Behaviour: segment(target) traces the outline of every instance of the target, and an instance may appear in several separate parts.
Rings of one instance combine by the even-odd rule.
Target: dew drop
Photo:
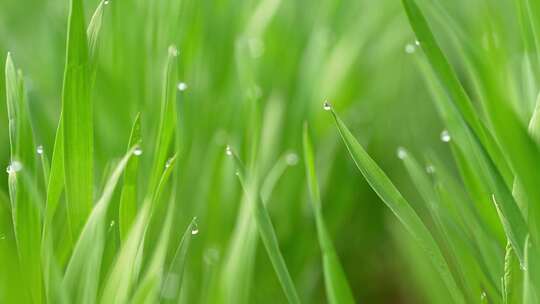
[[[286,155],[286,161],[287,165],[291,166],[295,166],[298,163],[299,159],[298,155],[296,153],[292,152],[291,152]]]
[[[175,47],[177,46],[171,45],[168,49],[169,55],[174,56],[174,57],[178,56],[179,52],[177,48]]]
[[[105,0],[104,3],[104,5],[107,5],[111,2],[109,0]]]
[[[226,147],[226,151],[225,151],[227,156],[233,156],[233,152],[231,147],[228,145]]]
[[[400,159],[404,159],[406,158],[408,154],[407,150],[403,147],[398,147],[397,152],[397,157]]]
[[[0,234],[0,240],[5,240],[6,238],[5,234]]]
[[[38,155],[42,155],[44,153],[44,149],[42,145],[38,145],[40,146],[37,146],[36,151]]]
[[[169,168],[171,165],[173,161],[173,159],[171,158],[169,158],[166,163],[165,166],[165,168]]]
[[[111,228],[115,225],[115,221],[113,220],[112,220],[109,225],[110,229]]]
[[[140,146],[136,146],[134,150],[133,149],[133,154],[136,156],[138,156],[142,155],[143,152],[141,147]]]
[[[416,49],[415,45],[414,45],[410,43],[409,43],[407,44],[406,44],[405,48],[405,52],[408,54],[413,54],[416,50]]]
[[[414,42],[416,46],[420,46],[421,44],[419,40],[415,40],[415,42]]]
[[[197,217],[194,217],[193,220],[191,227],[191,234],[193,235],[197,235],[199,233],[198,222]]]
[[[323,109],[327,111],[328,111],[332,110],[332,106],[330,102],[327,100],[325,100],[323,104]]]
[[[435,172],[435,167],[433,165],[430,165],[426,166],[426,172],[429,174],[434,174]]]
[[[441,141],[445,142],[449,142],[451,141],[451,137],[448,131],[449,130],[443,130],[440,135],[440,137]]]
[[[9,174],[13,174],[21,170],[22,170],[22,164],[18,161],[12,161],[8,166],[6,170],[7,173]]]
[[[183,91],[187,90],[188,86],[185,82],[179,82],[177,86],[177,88],[179,91]]]

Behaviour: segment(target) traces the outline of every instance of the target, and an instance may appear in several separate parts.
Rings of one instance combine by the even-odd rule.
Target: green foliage
[[[94,147],[93,107],[90,95],[90,70],[87,37],[85,27],[83,4],[81,0],[71,0],[70,5],[70,11],[68,25],[68,32],[62,103],[62,118],[64,161],[64,166],[69,228],[73,236],[77,236],[92,208],[94,175],[93,155]]]
[[[495,1],[491,0],[428,1],[424,0],[219,1],[212,3],[191,0],[119,1],[114,0],[70,1],[0,0],[0,52],[8,55],[2,76],[0,112],[0,161],[10,166],[0,181],[0,303],[251,303],[537,303],[540,286],[539,246],[540,238],[540,174],[535,165],[540,163],[540,0]],[[336,102],[326,106],[334,121],[321,109],[319,101],[328,98]],[[303,166],[295,167],[301,148]],[[435,139],[444,127],[443,144]],[[361,175],[357,172],[344,151],[348,151]],[[399,161],[392,155],[397,144]]]

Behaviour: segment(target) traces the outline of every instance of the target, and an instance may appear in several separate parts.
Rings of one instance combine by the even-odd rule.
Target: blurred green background
[[[260,137],[258,162],[266,172],[283,153],[300,152],[302,124],[308,120],[313,133],[325,217],[356,299],[364,303],[413,303],[426,302],[422,288],[413,278],[417,271],[410,267],[411,252],[401,246],[403,230],[365,182],[346,153],[329,114],[322,109],[323,100],[328,99],[368,151],[404,193],[406,197],[417,197],[396,154],[397,146],[403,146],[420,155],[431,150],[450,162],[447,152],[438,139],[442,128],[415,62],[419,52],[412,52],[415,42],[399,0],[317,1],[251,0],[153,0],[111,0],[105,13],[96,84],[93,94],[95,107],[96,185],[110,161],[124,154],[131,125],[136,114],[141,111],[143,126],[143,165],[148,171],[158,121],[163,67],[169,45],[176,44],[179,50],[179,77],[189,88],[182,94],[183,142],[179,163],[182,172],[177,221],[178,237],[193,216],[198,216],[200,233],[193,241],[188,263],[185,296],[190,303],[211,302],[211,290],[216,288],[217,269],[227,255],[241,200],[241,190],[234,176],[234,170],[225,157],[225,145],[230,144],[246,159],[248,142]],[[68,0],[1,0],[0,5],[0,54],[11,52],[16,64],[25,72],[31,113],[38,144],[42,144],[47,154],[51,155],[60,111]],[[320,255],[313,216],[308,200],[302,161],[285,172],[268,204],[286,261],[302,299],[307,303],[325,303]],[[253,281],[249,294],[250,303],[284,303],[285,299],[263,247],[259,245]],[[427,13],[440,8],[458,21],[463,30],[474,29],[477,1],[425,1]],[[9,158],[5,88],[1,85],[0,93],[0,164],[7,166]],[[88,21],[98,1],[84,1]],[[498,4],[491,7],[501,13],[513,7],[509,4]],[[254,116],[263,121],[259,133],[250,122]],[[1,187],[7,192],[6,174],[0,176]],[[517,27],[514,20],[509,20],[508,32]]]

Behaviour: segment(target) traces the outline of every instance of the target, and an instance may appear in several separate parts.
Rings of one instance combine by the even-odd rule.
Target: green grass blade
[[[463,295],[459,289],[452,275],[448,265],[438,246],[430,232],[409,204],[400,193],[385,174],[369,156],[345,125],[332,109],[332,114],[334,118],[340,134],[350,154],[359,170],[374,190],[413,236],[427,253],[430,258],[433,265],[443,280],[451,295],[456,303],[464,303]]]
[[[46,232],[44,231],[41,250],[43,265],[43,274],[45,290],[45,295],[48,303],[62,303],[60,304],[68,303],[66,291],[62,287],[62,275],[61,270],[55,258],[52,241],[52,236],[50,235],[50,231]]]
[[[323,218],[321,201],[319,187],[316,176],[314,155],[307,124],[305,124],[303,136],[304,158],[311,204],[314,210],[319,242],[323,258],[323,265],[326,290],[328,298],[328,302],[332,304],[345,303],[355,303],[354,297],[351,290],[337,254],[335,250],[328,232]]]
[[[149,183],[149,191],[151,192],[155,190],[159,182],[162,170],[165,165],[174,137],[174,131],[176,127],[176,116],[177,72],[178,51],[175,46],[171,46],[170,45],[165,69],[164,82],[162,93],[160,121],[157,136],[156,144],[154,152],[154,160]]]
[[[164,282],[161,295],[165,303],[174,303],[180,296],[184,274],[184,272],[188,251],[192,237],[198,233],[197,219],[195,217],[188,226],[181,239],[170,265]]]
[[[146,272],[132,298],[131,303],[154,303],[158,302],[164,274],[163,273],[167,251],[169,244],[170,234],[174,212],[175,200],[175,192],[173,191],[170,198],[166,217],[157,246],[154,251],[152,259]]]
[[[540,49],[540,18],[539,20],[540,15],[539,11],[540,7],[540,1],[536,0],[525,0],[526,6],[526,11],[528,14],[528,21],[530,21],[532,35],[534,44],[536,49],[536,53],[537,57],[536,60],[540,59],[540,53],[538,52]]]
[[[254,203],[256,204],[254,212],[259,234],[278,277],[289,303],[300,303],[295,287],[282,254],[279,248],[279,243],[269,214],[259,197]]]
[[[262,200],[266,205],[271,195],[277,183],[285,172],[288,167],[297,165],[298,159],[298,155],[294,152],[287,152],[280,157],[269,171],[266,176],[262,184],[260,192]]]
[[[219,291],[220,302],[227,303],[248,303],[254,274],[253,270],[258,242],[257,228],[253,216],[253,203],[255,193],[248,193],[244,192],[237,215],[235,227],[224,259],[218,293]],[[263,201],[267,202],[277,180],[287,166],[286,160],[283,156],[269,172],[260,191]],[[236,169],[236,173],[243,188],[244,184],[245,169],[244,165],[233,150],[228,145],[226,151],[226,155],[233,158]]]
[[[233,158],[237,171],[236,173],[244,190],[248,196],[253,198],[252,204],[254,204],[253,209],[253,213],[259,234],[285,294],[289,303],[301,303],[297,292],[280,249],[278,240],[269,214],[258,192],[258,183],[257,178],[246,178],[247,173],[243,164],[231,148],[227,145],[226,154]]]
[[[91,67],[95,67],[96,56],[101,29],[102,27],[105,3],[106,0],[101,0],[98,5],[92,16],[89,24],[87,29],[88,45],[89,55]]]
[[[103,293],[100,302],[104,304],[109,303],[119,303],[117,304],[127,303],[138,273],[137,264],[137,259],[141,254],[140,250],[144,237],[150,214],[150,208],[151,204],[148,199],[138,213],[134,223],[126,239],[123,243],[114,265],[103,289]]]
[[[52,222],[54,216],[64,187],[64,161],[63,124],[62,115],[61,115],[57,131],[52,158],[50,172],[47,186],[46,207],[44,225],[43,231],[44,235],[48,232],[49,227]]]
[[[90,98],[90,76],[88,46],[84,19],[83,0],[71,0],[68,27],[68,32],[62,101],[62,110],[64,145],[65,183],[69,222],[74,238],[78,235],[87,217],[92,210],[94,177],[93,166],[93,107]]]
[[[99,273],[98,269],[100,269],[105,240],[105,234],[107,225],[106,220],[107,211],[113,194],[117,184],[129,160],[133,153],[133,149],[126,154],[118,164],[110,177],[100,198],[93,209],[88,219],[74,248],[63,279],[64,289],[68,291],[70,302],[79,303],[95,303],[99,284]]]
[[[508,304],[513,295],[512,294],[512,283],[513,285],[512,276],[512,268],[513,264],[514,256],[511,243],[508,241],[505,251],[504,275],[501,280],[502,282],[502,289],[503,303]]]
[[[137,186],[139,162],[139,157],[134,157],[128,162],[124,176],[124,181],[120,198],[119,213],[119,220],[120,238],[123,242],[127,237],[130,228],[136,216],[137,210]],[[138,114],[133,125],[128,145],[128,150],[136,146],[135,155],[138,156],[142,151],[140,147],[141,141],[141,129],[140,114]]]
[[[537,303],[537,292],[534,288],[534,284],[532,283],[532,279],[530,257],[531,250],[525,250],[525,267],[526,268],[522,269],[523,273],[523,280],[522,303],[525,304],[530,304]],[[530,238],[531,237],[527,236],[524,246],[524,248],[530,248]]]
[[[40,217],[40,202],[33,197],[29,186],[34,183],[24,183],[22,173],[35,180],[36,170],[36,159],[34,139],[24,85],[21,71],[17,72],[10,55],[8,54],[5,67],[6,95],[9,123],[9,131],[11,162],[8,172],[9,189],[12,211],[14,230],[22,273],[27,280],[33,303],[42,303],[41,263],[39,251],[34,249],[40,247],[41,222]]]
[[[146,234],[155,203],[160,197],[174,169],[177,156],[173,156],[162,171],[161,178],[156,190],[153,194],[153,197],[146,197],[144,203],[137,216],[121,248],[115,263],[111,270],[106,283],[103,289],[104,290],[101,299],[101,303],[117,303],[121,304],[129,301],[133,287],[138,278],[143,251]]]

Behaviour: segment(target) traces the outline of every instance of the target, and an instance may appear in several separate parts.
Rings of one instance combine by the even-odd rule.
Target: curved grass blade
[[[176,84],[177,80],[177,61],[178,51],[175,46],[169,46],[168,55],[165,69],[164,84],[162,91],[161,112],[154,155],[155,155],[149,183],[149,192],[154,192],[159,182],[162,170],[166,163],[167,157],[170,148],[173,143],[174,135],[174,131],[176,127],[176,100],[177,88]]]
[[[132,228],[129,231],[127,238],[122,245],[116,261],[110,273],[101,298],[101,303],[128,303],[130,298],[133,286],[138,278],[141,265],[146,234],[155,203],[161,197],[163,190],[169,179],[175,167],[176,155],[169,159],[168,164],[163,171],[158,185],[154,193],[146,197],[142,208],[138,213]]]
[[[87,29],[88,44],[90,63],[91,67],[95,67],[96,56],[100,34],[102,26],[105,4],[105,0],[101,0],[98,5],[92,16]]]
[[[139,161],[139,157],[132,157],[129,162],[128,162],[124,176],[124,181],[121,194],[119,206],[119,220],[120,238],[122,242],[126,239],[130,228],[136,216],[137,210],[137,185]],[[141,131],[140,114],[138,114],[133,125],[128,145],[128,149],[135,147],[135,154],[138,156],[141,152],[140,148],[141,138]]]
[[[465,303],[464,298],[457,284],[441,251],[433,237],[427,228],[409,204],[403,197],[385,174],[370,157],[341,120],[332,109],[332,114],[341,137],[356,165],[375,192],[392,211],[405,227],[417,241],[430,258],[433,265],[441,277],[449,291],[453,299],[457,303]]]
[[[31,190],[28,186],[36,183],[24,183],[21,173],[35,180],[36,170],[35,147],[34,138],[22,75],[21,71],[17,73],[10,54],[8,54],[5,67],[6,97],[9,122],[9,131],[11,162],[8,172],[9,189],[12,211],[14,230],[22,274],[28,278],[29,290],[33,303],[42,303],[41,262],[39,251],[34,249],[40,247],[41,219],[39,202],[32,197]]]
[[[100,303],[127,303],[132,287],[136,280],[138,274],[137,263],[137,259],[140,255],[143,241],[145,234],[145,228],[148,224],[148,220],[150,216],[150,209],[151,203],[147,199],[138,214],[126,239],[123,243],[115,263],[108,278],[104,288]]]
[[[309,134],[308,125],[304,124],[303,140],[304,156],[305,165],[311,204],[314,210],[318,237],[323,259],[323,266],[326,290],[328,298],[328,302],[332,304],[345,303],[355,303],[354,297],[351,290],[337,254],[335,250],[328,232],[323,218],[321,201],[319,187],[317,180],[313,150]]]
[[[173,303],[180,298],[180,295],[184,273],[186,259],[192,236],[198,233],[197,220],[195,217],[188,226],[182,237],[182,238],[176,250],[172,261],[169,267],[162,289],[161,295],[163,299],[164,303]]]
[[[79,303],[95,303],[96,301],[100,272],[95,270],[100,269],[105,239],[105,235],[107,225],[106,220],[107,211],[113,194],[117,184],[132,154],[134,149],[132,149],[126,154],[118,164],[109,179],[99,200],[93,209],[88,219],[74,248],[73,253],[67,267],[63,280],[64,289],[68,291],[70,302]]]
[[[266,204],[270,198],[271,195],[277,183],[288,167],[295,166],[298,160],[298,156],[293,152],[288,152],[281,156],[269,171],[266,176],[262,184],[260,192],[262,200]]]
[[[513,290],[512,286],[514,282],[513,282],[512,278],[513,272],[512,274],[512,269],[514,262],[514,256],[512,246],[510,242],[508,242],[505,251],[504,275],[501,280],[503,301],[504,304],[508,304],[510,300],[513,296]]]
[[[71,227],[72,235],[76,238],[92,209],[94,176],[93,167],[93,107],[90,98],[90,73],[88,48],[82,0],[71,0],[68,27],[67,50],[62,97],[62,111],[64,146],[64,163],[66,195],[68,210],[68,222]]]
[[[221,302],[242,303],[248,303],[249,294],[253,276],[253,270],[258,241],[257,227],[253,215],[253,202],[254,198],[249,196],[255,193],[244,193],[237,218],[235,227],[225,259],[220,280],[220,286],[219,290]],[[276,183],[285,171],[287,167],[294,164],[296,155],[286,154],[279,158],[270,170],[262,184],[260,192],[262,200],[266,204],[270,197]],[[234,159],[236,172],[244,188],[244,179],[245,171],[244,164],[228,145],[226,149],[226,154]]]
[[[226,153],[233,158],[237,169],[237,175],[243,188],[247,195],[253,198],[252,204],[254,204],[253,209],[253,213],[261,239],[263,243],[285,294],[289,303],[300,303],[298,295],[282,254],[279,248],[279,243],[269,214],[258,192],[258,182],[256,177],[250,178],[246,178],[247,173],[241,161],[234,151],[228,145]]]
[[[258,236],[257,227],[253,215],[253,203],[254,198],[245,193],[241,205],[235,229],[225,263],[221,280],[223,302],[248,303],[250,288],[252,282],[255,257],[258,245]],[[267,174],[262,184],[260,191],[261,198],[264,204],[267,204],[269,200],[277,182],[289,166],[295,165],[298,156],[290,152],[281,156]],[[237,174],[244,188],[244,165],[237,155],[228,147],[226,153],[233,157],[237,168]],[[249,195],[255,195],[253,192]]]

